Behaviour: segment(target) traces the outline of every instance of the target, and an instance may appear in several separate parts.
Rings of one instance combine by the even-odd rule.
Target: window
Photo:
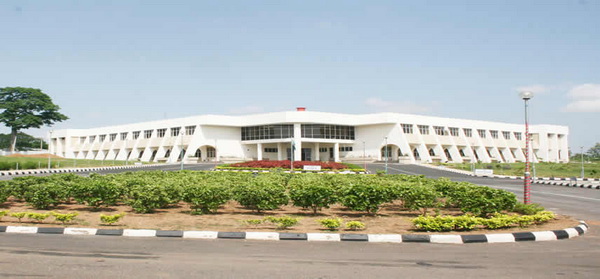
[[[267,153],[276,153],[278,152],[278,148],[264,148],[264,152]]]
[[[89,143],[93,143],[95,140],[96,136],[90,136],[89,139]]]
[[[510,132],[506,131],[503,131],[502,134],[503,134],[503,138],[509,140],[510,138]]]
[[[170,157],[171,151],[171,149],[168,149],[165,154],[164,157],[166,158]]]
[[[109,139],[112,143],[113,140],[114,142],[117,136],[117,133],[114,133],[109,135]]]
[[[353,147],[351,146],[341,146],[340,148],[339,146],[339,151],[342,152],[349,152],[353,151]]]
[[[437,135],[447,135],[445,131],[444,127],[440,126],[434,126],[434,129]]]
[[[430,148],[429,151],[429,155],[432,156],[436,156],[436,155],[433,148]]]
[[[144,133],[144,138],[151,138],[153,130],[145,130]]]
[[[120,139],[122,140],[126,140],[128,133],[126,132],[122,132],[120,135]]]
[[[138,139],[140,135],[141,131],[135,131],[131,134],[133,134],[133,139]]]
[[[181,128],[179,127],[172,127],[174,128],[170,128],[170,132],[172,133],[170,133],[172,137],[175,137],[179,135]]]
[[[498,139],[499,135],[498,137],[498,131],[496,130],[490,130],[490,133],[493,139]]]
[[[454,127],[450,127],[449,130],[450,131],[450,135],[455,136],[455,137],[459,136],[459,128]]]
[[[479,129],[477,130],[480,137],[482,138],[486,138],[486,131],[482,129]]]
[[[419,130],[421,134],[425,135],[429,134],[429,126],[425,125],[418,125]]]
[[[99,138],[99,142],[103,142],[106,138],[106,135],[100,135]]]
[[[463,131],[466,137],[472,137],[472,129],[464,128],[463,127]]]
[[[461,157],[466,157],[466,156],[463,149],[459,149],[459,153]]]
[[[355,128],[352,126],[335,125],[319,124],[301,124],[301,137],[306,138],[334,139],[349,140],[355,140]]]
[[[519,132],[514,132],[515,138],[518,140],[522,140],[522,134]]]
[[[86,139],[86,137],[80,137],[80,144],[84,144]]]
[[[319,147],[319,152],[324,153],[324,152],[328,152],[328,148],[321,147],[320,149]]]
[[[216,149],[212,147],[207,147],[207,157],[212,158],[216,157]]]
[[[194,157],[201,158],[202,156],[201,157],[202,152],[201,154],[201,149],[197,149],[194,155]]]
[[[242,127],[241,134],[242,140],[256,140],[273,139],[277,139],[292,138],[294,131],[293,125],[289,124],[278,124],[276,125],[270,125],[256,126]]]
[[[196,126],[186,126],[185,129],[186,135],[192,135],[196,132],[195,131]]]
[[[401,124],[403,131],[406,134],[413,134],[413,125],[411,124]]]
[[[166,132],[167,129],[165,128],[161,129],[157,129],[157,135],[159,138],[163,138],[165,136]]]

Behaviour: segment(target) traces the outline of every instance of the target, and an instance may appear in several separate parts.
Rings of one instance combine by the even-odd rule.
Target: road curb
[[[554,241],[581,236],[587,232],[589,227],[583,220],[578,226],[561,230],[547,231],[465,235],[453,234],[408,234],[404,235],[396,234],[349,234],[327,233],[290,233],[268,232],[229,232],[195,231],[159,230],[137,229],[106,229],[39,227],[7,226],[0,226],[0,233],[15,234],[54,234],[77,235],[117,236],[135,238],[166,238],[230,239],[245,240],[284,241],[331,242],[362,242],[385,243],[429,243],[452,244],[487,243],[508,243],[530,241]]]

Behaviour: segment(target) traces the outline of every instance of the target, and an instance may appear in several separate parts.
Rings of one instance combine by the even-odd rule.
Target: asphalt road
[[[282,241],[278,242],[238,240],[203,240],[154,238],[148,239],[120,237],[0,234],[0,277],[13,278],[110,278],[133,277],[156,278],[389,278],[597,278],[600,273],[600,240],[598,214],[600,191],[596,190],[544,185],[533,185],[533,200],[552,210],[586,220],[593,226],[585,236],[567,240],[544,242],[452,245],[405,243],[399,244],[353,243],[346,242],[326,243]],[[471,177],[412,165],[389,165],[389,173],[423,174],[430,177],[446,176],[450,178],[509,190],[522,195],[522,181]],[[369,170],[382,169],[383,165],[371,164]],[[162,169],[176,170],[179,166],[163,166]],[[201,165],[196,168],[209,168],[212,166]]]

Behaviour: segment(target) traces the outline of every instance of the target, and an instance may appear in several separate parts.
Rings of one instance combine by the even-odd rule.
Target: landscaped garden
[[[290,170],[293,168],[294,171],[303,171],[305,166],[319,166],[322,171],[352,171],[361,172],[366,170],[356,165],[347,163],[328,162],[312,161],[295,161],[293,162],[289,160],[261,160],[259,161],[250,161],[239,163],[227,164],[218,166],[217,169],[228,170],[271,170],[275,169],[284,170]]]
[[[573,161],[569,163],[554,163],[542,162],[531,164],[531,173],[535,168],[535,175],[538,177],[563,177],[567,178],[572,177],[581,177],[581,162],[575,162]],[[477,163],[473,165],[469,163],[456,164],[452,163],[442,164],[441,165],[452,168],[471,171],[473,167],[477,169],[492,169],[494,173],[499,175],[522,176],[524,175],[525,165],[524,163]],[[600,178],[600,162],[585,162],[584,167],[585,177],[590,178]]]
[[[525,205],[518,203],[514,194],[501,190],[443,179],[428,179],[422,176],[392,175],[348,175],[297,173],[293,174],[277,173],[194,172],[190,171],[174,172],[153,171],[83,177],[72,174],[62,174],[43,177],[22,177],[0,182],[0,225],[13,225],[95,227],[108,226],[116,228],[141,229],[239,231],[263,231],[282,230],[294,232],[335,231],[360,231],[364,233],[415,233],[431,231],[457,231],[481,233],[486,231],[508,229],[515,231],[536,229],[541,230],[563,229],[578,223],[565,216],[557,216],[536,205]]]
[[[59,168],[92,167],[133,165],[134,162],[107,160],[106,161],[100,160],[69,159],[53,155],[43,154],[37,155],[22,155],[0,156],[0,171],[5,170],[44,169],[48,168],[49,162],[52,169]],[[49,161],[48,157],[51,157]]]

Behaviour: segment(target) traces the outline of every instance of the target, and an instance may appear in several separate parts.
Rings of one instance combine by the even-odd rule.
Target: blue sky
[[[576,152],[582,144],[587,149],[600,139],[600,0],[526,1],[165,1],[4,1],[0,4],[0,86],[37,87],[50,95],[70,120],[54,125],[53,129],[94,127],[203,114],[240,114],[292,110],[299,105],[310,110],[345,113],[395,112],[518,123],[523,121],[523,101],[518,98],[518,90],[531,89],[536,95],[531,102],[531,124],[557,124],[571,127],[570,146]],[[27,131],[42,136],[48,128]],[[9,131],[0,126],[0,133]]]

